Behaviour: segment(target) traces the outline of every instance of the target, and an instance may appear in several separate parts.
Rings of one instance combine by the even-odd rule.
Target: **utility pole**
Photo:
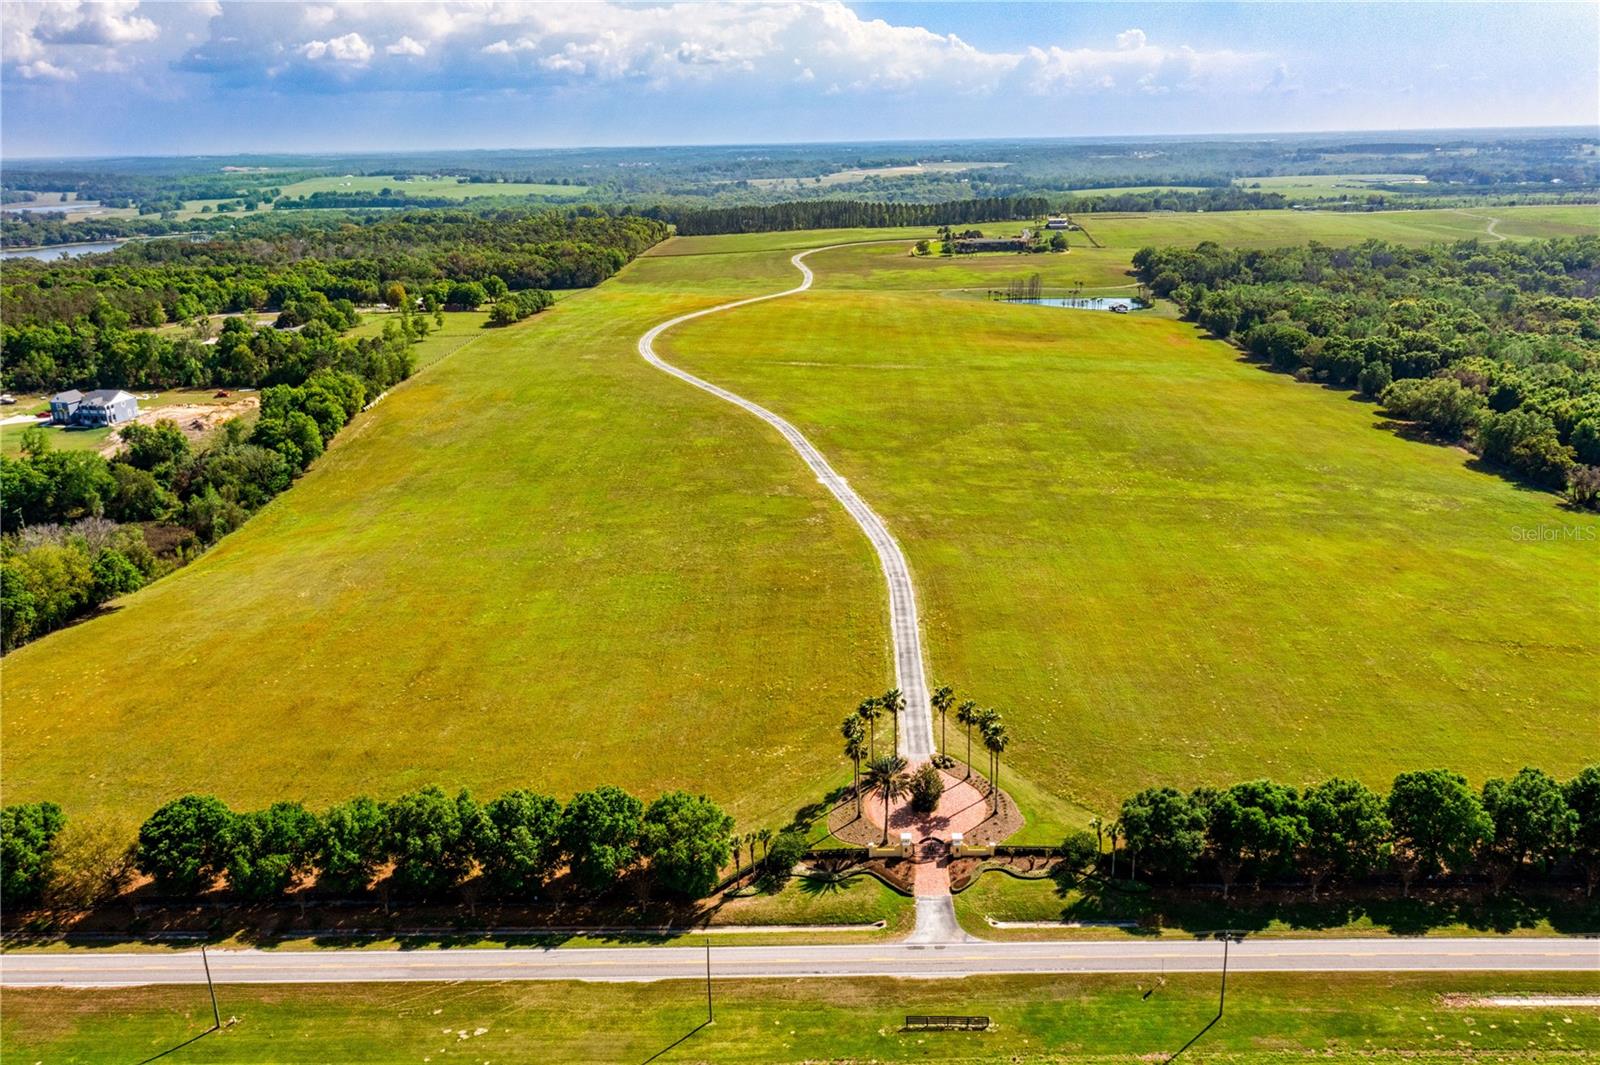
[[[1223,931],[1224,953],[1219,1001],[1218,1020],[1222,1017],[1225,1004],[1228,963],[1229,945],[1233,937],[1232,933],[1228,931]]]
[[[212,1006],[214,1018],[213,1030],[221,1029],[220,1013],[213,981],[209,967],[209,963],[205,945],[202,943],[201,947],[202,959]]]
[[[714,1010],[712,993],[711,970],[711,941],[708,933],[705,938],[706,983],[707,1019],[707,1024],[714,1023]]]

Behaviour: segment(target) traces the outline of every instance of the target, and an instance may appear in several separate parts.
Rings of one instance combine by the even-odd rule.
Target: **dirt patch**
[[[1449,1008],[1600,1008],[1600,995],[1528,994],[1514,994],[1485,996],[1453,994],[1442,996],[1441,1004]]]
[[[259,396],[248,395],[226,403],[208,404],[180,404],[155,407],[141,412],[133,421],[138,424],[151,425],[163,420],[173,421],[191,443],[197,442],[223,423],[259,408]],[[123,448],[120,440],[114,432],[105,445],[100,448],[100,454],[108,459]]]

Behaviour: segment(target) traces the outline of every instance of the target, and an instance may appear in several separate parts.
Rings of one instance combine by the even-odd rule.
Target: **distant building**
[[[115,425],[134,419],[139,413],[137,400],[133,395],[121,390],[101,389],[82,395],[72,416],[72,424],[95,427]]]
[[[1053,217],[1048,219],[1044,226],[1045,230],[1054,230],[1064,231],[1073,228],[1069,219],[1062,217]]]
[[[69,424],[83,398],[83,393],[77,390],[68,390],[56,394],[51,397],[50,404],[51,422],[58,424]]]

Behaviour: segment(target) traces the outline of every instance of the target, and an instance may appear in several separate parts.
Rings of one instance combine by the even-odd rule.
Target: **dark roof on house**
[[[90,405],[105,405],[124,397],[133,398],[130,394],[122,390],[108,389],[94,390],[82,396],[82,403]]]
[[[83,393],[74,389],[60,392],[51,397],[51,402],[73,402],[80,401],[83,397]]]

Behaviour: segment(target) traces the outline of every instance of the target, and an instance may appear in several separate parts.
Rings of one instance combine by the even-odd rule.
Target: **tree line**
[[[1315,245],[1259,251],[1229,250],[1209,241],[1193,248],[1145,248],[1134,256],[1135,273],[1159,297],[1171,297],[1197,324],[1300,379],[1354,388],[1382,403],[1396,417],[1418,423],[1442,440],[1462,443],[1520,478],[1566,493],[1574,503],[1593,506],[1600,497],[1600,245],[1600,237],[1485,243],[1473,240],[1416,249],[1373,240],[1348,249]]]
[[[438,901],[471,882],[474,894],[519,901],[542,898],[558,876],[566,874],[566,890],[595,897],[642,870],[651,885],[680,897],[699,898],[711,893],[733,854],[733,819],[707,797],[671,790],[648,804],[619,788],[607,785],[574,795],[565,805],[550,796],[518,788],[481,803],[466,788],[452,796],[434,785],[383,802],[360,796],[317,813],[298,802],[277,802],[263,809],[235,812],[215,796],[192,794],[170,801],[146,819],[132,840],[91,820],[76,829],[54,802],[12,805],[0,810],[0,899],[9,910],[47,904],[85,907],[115,895],[139,873],[152,877],[157,893],[189,899],[215,889],[220,882],[246,902],[278,902],[302,886],[322,895],[349,896],[374,892],[413,901]]]
[[[1091,822],[1096,835],[1069,841],[1068,852],[1098,856],[1109,834],[1111,876],[1120,853],[1130,875],[1175,885],[1203,879],[1222,883],[1224,898],[1236,883],[1297,878],[1309,883],[1313,897],[1329,880],[1354,881],[1382,873],[1398,876],[1407,895],[1417,880],[1444,875],[1486,875],[1497,892],[1518,880],[1552,876],[1567,868],[1582,869],[1590,896],[1600,880],[1600,765],[1593,765],[1562,784],[1540,769],[1525,768],[1512,777],[1489,779],[1477,792],[1457,773],[1439,769],[1400,773],[1383,796],[1357,781],[1337,778],[1301,790],[1265,779],[1184,792],[1172,787],[1148,788],[1124,800],[1116,820]]]
[[[664,223],[635,217],[548,212],[420,212],[358,224],[272,226],[235,232],[229,241],[154,241],[126,246],[111,254],[45,263],[29,260],[9,261],[0,294],[0,385],[21,391],[79,387],[165,388],[186,385],[252,386],[292,382],[293,370],[277,375],[272,363],[304,361],[286,330],[320,319],[336,333],[355,319],[355,306],[387,302],[394,291],[424,303],[424,310],[481,303],[498,292],[593,286],[668,234]],[[280,311],[277,335],[258,333],[247,346],[261,357],[234,361],[247,353],[229,337],[213,347],[198,336],[160,336],[149,328],[176,321],[209,330],[208,315]],[[477,302],[466,303],[457,296],[479,285]]]
[[[835,228],[870,228],[953,225],[981,222],[1034,219],[1048,212],[1050,203],[1041,196],[1022,196],[958,200],[935,203],[906,203],[847,200],[820,200],[704,209],[650,208],[644,214],[673,224],[680,236]]]
[[[54,451],[43,428],[24,429],[19,458],[0,457],[0,520],[8,531],[0,540],[0,650],[7,651],[62,626],[181,565],[234,529],[308,468],[374,392],[405,378],[411,371],[412,315],[388,324],[382,336],[343,342],[332,365],[303,364],[299,383],[272,385],[261,393],[259,417],[252,428],[238,418],[228,421],[198,450],[172,421],[126,424],[117,431],[124,447],[110,460],[92,451]],[[150,546],[146,531],[157,533],[164,548],[160,556]],[[249,329],[232,330],[240,345],[249,347]]]

